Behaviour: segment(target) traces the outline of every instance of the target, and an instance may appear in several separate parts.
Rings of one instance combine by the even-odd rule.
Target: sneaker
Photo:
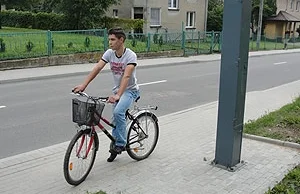
[[[113,146],[113,148],[109,150],[110,153],[119,154],[121,154],[123,150],[124,151],[125,151],[125,147],[121,146]]]
[[[117,156],[117,155],[122,153],[122,151],[125,151],[125,147],[121,146],[113,146],[113,148],[108,151],[111,153],[111,154],[109,158],[108,157],[107,162],[112,162]]]
[[[110,156],[107,160],[107,162],[112,162],[117,156],[117,154],[113,153],[112,152]]]

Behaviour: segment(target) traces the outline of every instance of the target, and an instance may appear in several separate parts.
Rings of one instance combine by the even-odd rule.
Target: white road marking
[[[5,106],[0,106],[0,109],[3,108],[7,107]]]
[[[278,65],[285,64],[288,62],[276,62],[278,63],[274,63],[274,65]]]
[[[159,81],[151,82],[139,84],[139,86],[143,86],[148,85],[162,83],[167,82],[167,80],[163,80]]]

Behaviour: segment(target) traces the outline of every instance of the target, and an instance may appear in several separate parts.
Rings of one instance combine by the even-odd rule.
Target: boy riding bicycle
[[[109,45],[111,49],[109,49],[104,53],[102,57],[84,81],[83,83],[77,86],[72,90],[75,92],[83,92],[88,85],[99,73],[104,67],[108,63],[110,63],[110,68],[112,72],[114,81],[113,95],[108,98],[108,102],[114,104],[113,115],[113,120],[116,127],[112,129],[112,134],[115,139],[115,144],[109,151],[111,154],[107,161],[112,162],[116,158],[117,154],[121,154],[121,153],[125,148],[127,142],[126,127],[126,120],[125,115],[126,111],[137,97],[139,96],[139,88],[137,83],[136,74],[137,57],[135,53],[131,50],[129,48],[125,48],[124,44],[126,37],[124,31],[120,28],[113,28],[108,31],[109,39]]]

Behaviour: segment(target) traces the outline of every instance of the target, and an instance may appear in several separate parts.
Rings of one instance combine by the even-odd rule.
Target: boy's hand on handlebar
[[[119,101],[120,97],[120,96],[116,94],[117,95],[113,95],[109,96],[108,100],[106,101],[109,103],[114,103],[118,101]]]
[[[76,93],[81,92],[83,92],[85,90],[86,86],[82,84],[80,85],[79,85],[73,88],[72,92]]]

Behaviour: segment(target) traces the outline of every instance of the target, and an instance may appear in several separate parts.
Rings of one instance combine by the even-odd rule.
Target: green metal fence
[[[126,42],[126,47],[130,48],[136,52],[138,53],[153,52],[165,51],[176,50],[182,50],[182,33],[164,33],[158,34],[160,33],[155,33],[153,34],[150,33],[146,34],[127,34],[128,39]]]
[[[95,30],[88,30],[66,31],[48,31],[16,33],[0,33],[0,60],[17,59],[27,58],[69,54],[89,52],[102,51],[106,50],[108,47],[107,33],[105,29]]]
[[[47,32],[45,31],[43,32],[36,32],[16,33],[12,33],[0,34],[0,60],[13,59],[27,58],[45,56],[47,55]]]
[[[97,30],[63,31],[48,31],[47,35],[48,45],[50,45],[48,51],[48,55],[59,55],[64,54],[81,53],[88,52],[103,51],[107,49],[107,33],[105,29],[104,30],[100,29],[102,30]]]
[[[261,41],[259,45],[259,47],[257,47],[256,39],[256,35],[252,35],[250,39],[249,49],[252,51],[263,50],[267,50],[286,49],[291,49],[300,48],[300,37],[277,37],[269,37],[263,36],[261,37]]]
[[[94,29],[90,30],[62,31],[42,31],[6,33],[0,33],[0,60],[6,60],[58,55],[62,55],[89,52],[104,52],[108,47],[108,37],[106,29]],[[138,53],[142,53],[177,50],[182,51],[184,55],[192,55],[205,54],[217,52],[221,52],[222,38],[222,32],[217,32],[181,31],[183,32],[161,33],[150,33],[146,34],[136,33],[134,34],[128,33],[125,45]],[[279,37],[269,38],[262,36],[259,48],[256,47],[256,36],[251,36],[250,40],[249,51],[262,50],[287,49],[300,48],[300,38],[283,38]]]

